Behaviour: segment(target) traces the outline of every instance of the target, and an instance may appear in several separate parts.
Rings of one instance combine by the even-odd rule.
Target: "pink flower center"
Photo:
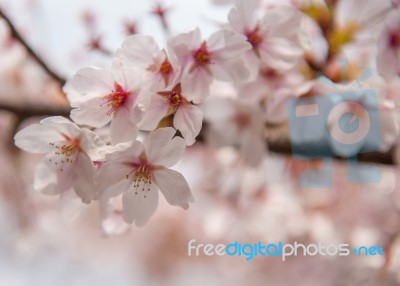
[[[175,85],[175,87],[170,91],[158,92],[159,95],[165,97],[169,105],[170,111],[170,113],[173,113],[177,111],[182,104],[186,104],[187,100],[182,96],[182,93],[181,84],[179,83]]]
[[[173,72],[173,68],[171,64],[167,58],[165,58],[165,59],[160,66],[159,71],[159,72],[163,78],[165,85],[168,85],[170,77]]]
[[[55,158],[49,159],[49,162],[53,163],[55,165],[60,167],[60,171],[63,171],[63,165],[69,163],[73,163],[75,160],[80,150],[80,137],[72,138],[67,135],[63,133],[61,133],[61,134],[65,140],[57,143],[49,142],[49,145],[55,148],[54,157]]]
[[[400,48],[400,30],[396,31],[392,31],[389,33],[388,44],[389,42],[389,47],[394,48]]]
[[[247,128],[250,124],[250,118],[249,114],[247,114],[242,112],[238,112],[234,115],[233,120],[239,130],[241,131]]]
[[[133,167],[134,167],[134,171],[130,174],[126,175],[126,179],[128,179],[132,174],[133,180],[133,188],[135,195],[139,194],[141,192],[144,196],[145,199],[147,195],[147,193],[151,190],[152,180],[152,169],[151,165],[147,163],[146,159],[142,159],[139,163],[134,163],[128,164]]]
[[[192,55],[194,62],[191,68],[191,71],[195,69],[196,68],[203,68],[210,64],[211,64],[211,56],[207,48],[207,45],[205,41],[203,41],[200,47],[192,52]]]
[[[105,102],[106,100],[106,104],[109,108],[109,112],[108,110],[107,115],[111,115],[117,113],[120,109],[120,108],[124,106],[127,101],[129,94],[129,93],[124,90],[118,83],[114,83],[114,90],[109,94],[104,97]]]
[[[258,53],[258,50],[261,43],[263,42],[264,38],[260,30],[260,28],[258,25],[252,30],[245,30],[244,36],[245,35],[247,39],[247,40],[252,46],[254,50]]]

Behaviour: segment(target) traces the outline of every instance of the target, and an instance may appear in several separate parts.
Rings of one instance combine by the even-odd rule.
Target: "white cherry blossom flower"
[[[172,205],[179,206],[186,210],[189,206],[189,202],[195,202],[188,184],[185,179],[180,173],[169,168],[178,162],[182,156],[186,146],[183,139],[179,137],[174,137],[175,131],[173,128],[169,127],[156,130],[148,135],[143,142],[135,141],[131,146],[124,150],[109,155],[106,162],[101,168],[98,175],[99,186],[102,198],[103,199],[114,197],[122,193],[123,215],[125,222],[130,223],[135,223],[136,226],[143,226],[155,211],[158,203],[158,189],[162,192],[167,201]]]
[[[274,124],[281,124],[287,120],[286,104],[288,99],[293,98],[298,98],[308,92],[314,84],[313,81],[305,79],[298,71],[294,70],[284,73],[268,68],[261,68],[258,76],[256,80],[241,86],[238,89],[241,99],[254,103],[259,103],[263,108],[263,117],[266,122]]]
[[[99,128],[111,122],[110,128],[111,140],[112,144],[129,141],[137,137],[137,130],[136,123],[140,120],[142,112],[141,107],[146,106],[147,93],[145,89],[141,89],[141,81],[142,75],[133,69],[128,68],[122,65],[121,61],[115,60],[112,65],[111,69],[95,68],[84,68],[78,71],[64,90],[65,90],[72,107],[74,108],[71,112],[71,118],[78,124]]]
[[[229,13],[228,18],[230,26],[234,31],[246,37],[247,40],[253,48],[245,52],[244,56],[245,62],[251,73],[251,78],[254,78],[258,72],[260,64],[263,63],[269,67],[281,71],[287,71],[295,66],[303,52],[300,46],[299,39],[296,38],[298,34],[298,28],[301,22],[302,16],[296,9],[289,7],[279,7],[267,9],[264,16],[261,19],[257,14],[260,4],[260,0],[237,0],[234,7]]]
[[[18,132],[15,136],[15,145],[28,152],[40,154],[46,154],[36,168],[34,179],[34,189],[41,191],[46,194],[53,195],[60,194],[72,188],[84,203],[89,203],[94,197],[95,186],[94,179],[95,168],[92,161],[101,160],[102,157],[99,151],[104,144],[96,134],[87,129],[81,129],[75,124],[63,117],[56,116],[47,118],[41,121],[40,124],[33,124]]]
[[[400,8],[394,12],[388,17],[386,26],[379,41],[378,52],[378,56],[377,60],[379,73],[383,75],[386,79],[392,79],[400,76]]]
[[[393,6],[390,0],[375,1],[373,0],[339,0],[335,6],[335,10],[333,22],[333,28],[330,32],[327,38],[329,45],[330,54],[337,54],[341,52],[348,58],[352,58],[353,57],[348,55],[353,48],[356,54],[361,54],[361,47],[374,50],[376,43],[382,30],[384,21],[388,14],[392,10]],[[369,62],[364,59],[365,55],[363,58],[363,62]]]
[[[121,47],[117,52],[117,57],[121,59],[126,66],[140,69],[144,74],[144,81],[150,85],[150,88],[155,87],[155,88],[159,87],[163,88],[169,85],[174,78],[178,68],[173,66],[173,61],[169,59],[165,50],[160,50],[157,44],[152,37],[138,34],[129,37],[125,40]]]
[[[235,98],[219,96],[211,96],[205,103],[204,107],[205,113],[205,119],[209,125],[207,137],[208,141],[216,147],[220,147],[228,145],[235,146],[239,146],[242,155],[245,162],[250,166],[257,167],[262,161],[266,152],[264,124],[261,108],[259,106],[252,104],[248,101],[242,100]]]
[[[144,114],[143,119],[139,124],[139,127],[144,130],[155,130],[162,118],[173,114],[173,126],[180,131],[188,146],[195,144],[195,138],[200,132],[202,124],[203,116],[201,109],[195,105],[191,103],[186,91],[182,87],[181,83],[176,84],[171,86],[167,90],[163,90],[153,94],[151,98],[151,103]]]
[[[243,82],[247,80],[249,73],[241,57],[244,52],[251,49],[251,45],[247,42],[245,37],[228,30],[220,30],[214,33],[206,40],[202,40],[200,29],[188,33],[184,33],[170,39],[168,43],[170,54],[174,54],[180,66],[182,66],[182,77],[181,81],[183,89],[186,91],[192,102],[199,103],[209,94],[209,87],[213,80],[216,79],[227,81]]]

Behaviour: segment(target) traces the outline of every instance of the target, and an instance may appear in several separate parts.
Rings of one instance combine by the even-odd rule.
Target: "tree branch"
[[[51,106],[45,106],[25,105],[25,106],[8,103],[0,102],[0,110],[11,112],[15,114],[22,119],[34,116],[63,116],[68,117],[70,113],[70,109],[68,106],[64,107],[60,106],[61,107]]]
[[[16,29],[14,25],[8,16],[4,13],[2,9],[0,7],[0,17],[4,19],[6,24],[8,27],[13,38],[14,38],[23,46],[24,46],[30,56],[45,70],[48,75],[56,81],[62,86],[65,84],[66,80],[61,76],[51,69],[45,62],[30,46],[22,36]]]
[[[0,110],[11,112],[17,115],[21,121],[26,118],[34,116],[63,116],[68,117],[70,113],[70,107],[28,106],[24,106],[7,103],[0,103]],[[48,75],[62,86],[65,84],[66,80],[50,68],[45,62],[30,46],[16,29],[11,21],[4,13],[0,7],[0,17],[4,19],[13,37],[23,46],[24,46],[30,56],[46,71]],[[291,144],[287,132],[282,133],[280,132],[279,136],[272,136],[276,138],[268,138],[267,143],[269,148],[272,152],[290,155],[292,154]],[[383,164],[394,164],[393,160],[392,149],[388,152],[384,153],[377,152],[362,154],[358,157],[359,161],[380,163]],[[205,141],[201,133],[199,142]]]
[[[286,124],[283,124],[278,126],[268,126],[268,134],[267,141],[268,149],[272,152],[282,154],[293,155],[292,146],[290,141],[290,137],[288,127]],[[394,157],[394,148],[392,148],[385,152],[381,152],[377,151],[375,152],[361,153],[357,155],[357,161],[361,162],[370,163],[376,163],[386,165],[392,165],[396,164]],[[315,142],[313,143],[309,143],[305,145],[301,149],[308,150],[309,153],[312,149],[312,154],[323,154],[327,147],[323,142]],[[299,147],[294,149],[298,151],[297,155],[302,155],[306,158],[310,158],[310,154],[304,153],[300,153],[301,151]],[[338,156],[334,156],[334,159],[345,160],[348,159],[343,157]],[[324,157],[323,155],[320,157]]]

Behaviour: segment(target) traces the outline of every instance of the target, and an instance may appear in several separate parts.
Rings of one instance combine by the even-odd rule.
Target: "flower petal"
[[[67,135],[72,138],[77,137],[81,134],[81,129],[74,123],[64,117],[60,116],[52,116],[54,117],[49,117],[44,119],[40,121],[40,124],[47,126],[50,128],[53,128],[60,133]]]
[[[188,146],[195,144],[195,138],[200,132],[202,125],[203,115],[201,110],[197,106],[190,104],[185,104],[180,107],[176,113],[174,117],[174,127],[179,130],[182,134]]]
[[[126,142],[118,144],[114,146],[110,146],[106,156],[107,156],[107,161],[110,162],[120,163],[129,162],[137,162],[139,157],[143,151],[143,143],[139,141],[135,141],[131,142]]]
[[[253,132],[253,130],[248,130],[241,134],[240,142],[241,144],[241,152],[243,155],[244,161],[249,165],[253,167],[258,167],[263,160],[265,156],[266,152],[266,146],[259,133]]]
[[[294,67],[298,61],[302,53],[301,49],[295,46],[289,41],[282,38],[273,38],[272,37],[264,41],[260,47],[260,54],[262,59],[268,66],[273,68],[279,71],[286,71]]]
[[[198,27],[194,30],[186,33],[182,33],[170,38],[167,45],[168,49],[168,54],[172,55],[171,60],[176,61],[175,65],[184,67],[188,64],[190,65],[193,60],[191,58],[191,53],[192,49],[195,49],[199,47],[201,43],[201,33]]]
[[[143,35],[136,34],[129,37],[124,41],[121,48],[117,51],[117,57],[121,59],[125,63],[130,66],[140,69],[146,69],[152,62],[153,58],[153,54],[159,52],[159,48],[155,41],[152,37]]]
[[[149,130],[147,131],[153,130],[157,127],[162,118],[167,115],[168,110],[169,106],[167,101],[166,100],[166,99],[161,96],[157,95],[153,95],[151,99],[151,101],[150,105],[146,110],[141,121],[138,125],[140,129],[145,130]]]
[[[98,161],[103,160],[105,155],[104,153],[104,149],[106,146],[103,140],[94,132],[88,129],[84,128],[82,130],[82,134],[80,144],[81,149],[94,161]]]
[[[158,187],[163,194],[166,199],[171,205],[183,207],[181,208],[186,209],[189,207],[189,202],[193,203],[194,199],[189,186],[182,174],[176,171],[169,169],[161,169],[153,171],[153,175],[156,183]]]
[[[63,136],[54,129],[46,127],[41,124],[33,124],[21,130],[16,134],[14,138],[15,142],[15,145],[25,151],[33,153],[46,153],[52,150],[52,147],[48,144],[51,142],[57,142],[63,140]]]
[[[113,184],[109,185],[107,188],[103,189],[99,186],[98,190],[95,195],[95,199],[109,199],[117,196],[124,192],[128,191],[131,187],[132,183],[132,181],[125,178],[122,179],[118,181],[117,181]],[[100,186],[104,186],[103,184]]]
[[[165,128],[162,128],[150,133],[144,140],[144,147],[148,161],[153,165],[159,165],[167,167],[171,166],[177,163],[180,158],[181,158],[186,147],[185,143],[183,139],[179,137],[173,137],[176,132],[174,128],[169,127]]]
[[[155,186],[152,186],[150,191],[146,191],[146,194],[140,193],[135,194],[134,190],[125,191],[122,198],[123,208],[123,215],[124,221],[130,224],[135,223],[136,226],[140,227],[144,225],[154,213],[157,207],[158,203],[158,192]]]
[[[247,82],[250,76],[250,72],[246,65],[242,59],[236,60],[234,60],[216,61],[214,65],[211,66],[211,71],[215,79],[226,81],[232,81],[237,84]]]
[[[257,10],[260,10],[260,0],[248,0],[244,1],[242,0],[235,0],[235,6],[230,11],[228,15],[228,19],[230,24],[235,31],[239,33],[243,33],[245,29],[253,29],[255,25],[257,17],[254,15]]]
[[[44,157],[38,164],[35,170],[34,177],[34,182],[33,186],[35,190],[40,191],[45,194],[50,195],[56,195],[60,193],[57,189],[57,176],[53,169],[50,166],[48,162],[48,157]]]
[[[76,194],[81,198],[82,202],[87,204],[91,202],[92,199],[94,199],[95,190],[94,173],[95,170],[92,162],[88,156],[82,152],[80,152],[77,157],[75,161],[75,166],[73,170],[74,174],[74,178],[72,186]]]
[[[83,125],[99,128],[109,123],[112,117],[108,113],[111,108],[107,105],[107,101],[101,97],[96,97],[81,103],[78,108],[73,109],[71,112],[71,119],[78,124]]]
[[[125,108],[121,108],[114,116],[111,122],[110,129],[111,144],[114,145],[116,144],[135,140],[138,134],[138,130],[136,125],[131,121],[131,115],[129,110]]]
[[[231,30],[222,29],[212,34],[207,42],[209,50],[212,52],[213,60],[227,60],[240,58],[240,57],[245,51],[253,49],[250,43],[249,43],[244,35],[236,33]]]
[[[195,68],[192,72],[188,72],[183,75],[181,81],[182,88],[183,92],[185,98],[195,103],[200,103],[209,95],[210,91],[210,86],[213,80],[212,76],[206,69],[202,68]]]
[[[35,171],[34,180],[34,189],[40,191],[45,194],[52,195],[60,194],[65,191],[71,188],[74,180],[74,173],[73,171],[76,166],[75,161],[73,164],[55,165],[54,162],[49,160],[54,160],[54,154],[50,153],[45,156],[42,159],[39,163]]]
[[[72,106],[76,106],[85,99],[85,100],[90,99],[94,97],[100,97],[105,95],[112,91],[114,84],[114,80],[111,71],[107,69],[94,68],[86,68],[80,69],[77,73],[68,83],[68,84],[64,90],[66,93],[68,99]]]

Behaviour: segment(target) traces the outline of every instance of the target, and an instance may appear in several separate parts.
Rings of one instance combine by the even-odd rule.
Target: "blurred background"
[[[162,198],[156,213],[144,228],[129,227],[123,223],[117,210],[105,220],[101,221],[99,204],[82,205],[79,200],[67,194],[61,197],[48,197],[33,190],[33,172],[39,157],[17,150],[12,143],[15,131],[44,117],[29,115],[29,110],[38,106],[52,110],[55,114],[65,112],[67,105],[59,85],[29,56],[23,46],[11,36],[8,26],[0,18],[0,285],[181,285],[400,285],[400,196],[397,179],[399,171],[395,164],[375,164],[381,172],[381,182],[377,184],[349,184],[346,178],[346,162],[338,159],[333,161],[334,179],[332,189],[306,189],[298,187],[298,175],[315,161],[297,161],[288,154],[267,153],[258,168],[252,168],[243,163],[236,148],[227,146],[216,149],[204,144],[198,144],[188,149],[183,160],[176,166],[187,178],[196,200],[187,211],[169,206]],[[168,36],[187,31],[199,26],[204,36],[209,35],[225,22],[233,1],[200,1],[174,0],[160,2],[132,0],[74,0],[64,1],[42,0],[0,0],[0,8],[9,17],[16,28],[53,71],[67,79],[80,67],[93,65],[103,67],[109,66],[112,54],[129,34],[140,33],[151,35],[163,46]],[[364,245],[385,247],[385,256],[354,256],[342,257],[306,256],[290,257],[283,263],[280,257],[257,257],[247,262],[243,257],[215,256],[187,256],[187,242],[195,238],[198,243],[229,243],[237,241],[244,243],[266,243],[286,242]],[[160,13],[165,11],[168,24],[167,30],[163,25]],[[279,137],[280,133],[270,132],[271,137]]]

